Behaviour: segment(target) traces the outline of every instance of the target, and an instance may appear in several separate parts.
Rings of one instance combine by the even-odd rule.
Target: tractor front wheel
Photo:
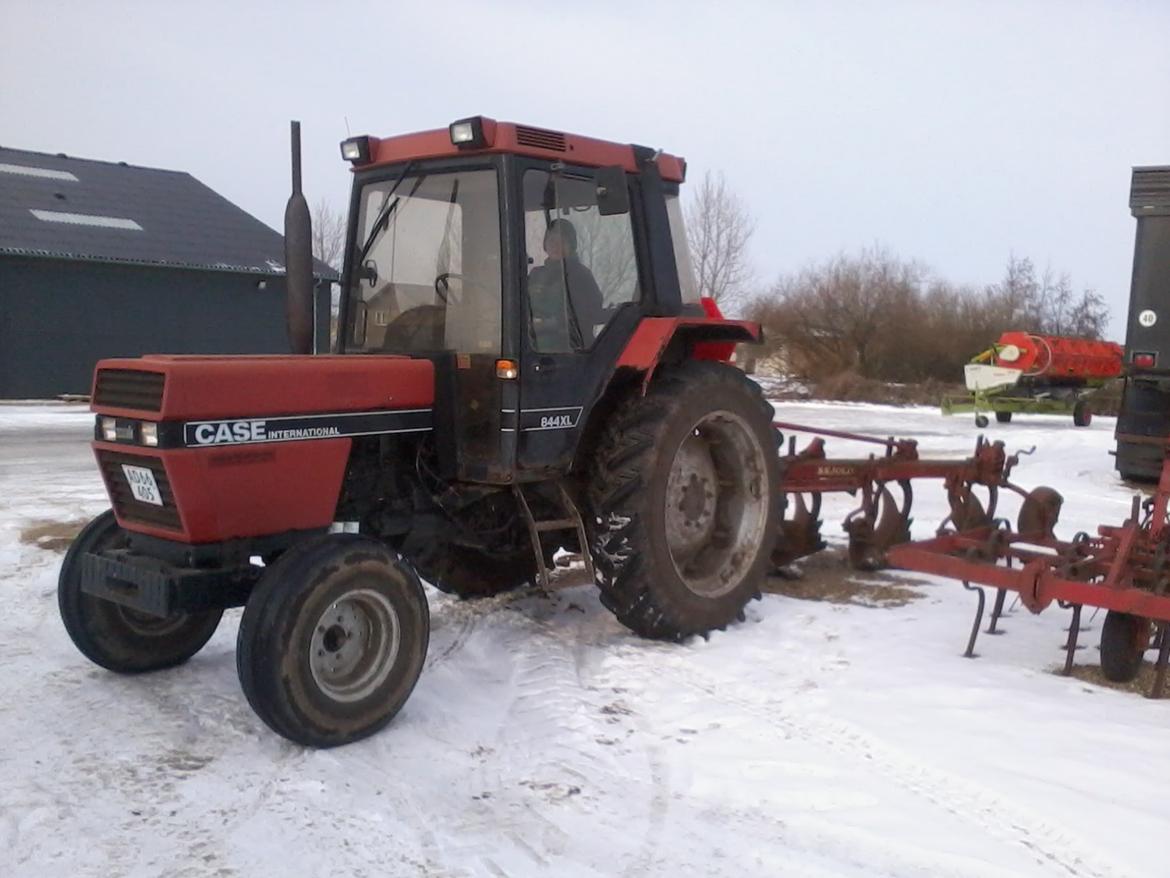
[[[245,696],[259,717],[278,734],[307,747],[332,747],[367,737],[387,725],[409,697],[422,670],[429,639],[429,614],[425,594],[414,569],[378,541],[350,533],[323,537],[290,550],[265,572],[246,604],[237,640],[237,670]]]
[[[779,465],[771,423],[772,410],[758,387],[738,369],[721,363],[693,362],[659,371],[645,396],[632,396],[615,410],[599,443],[589,488],[592,553],[603,603],[625,626],[645,637],[678,640],[725,626],[740,617],[747,602],[760,593],[779,526]]]
[[[86,554],[127,546],[127,536],[119,526],[112,511],[106,511],[88,523],[70,546],[63,561],[58,583],[58,601],[60,614],[67,632],[79,650],[95,664],[117,673],[138,673],[170,667],[185,662],[200,650],[214,634],[223,612],[219,609],[193,613],[177,613],[164,617],[147,614],[89,594],[81,589],[81,563]]]
[[[1111,610],[1107,614],[1102,627],[1100,646],[1100,667],[1105,678],[1113,682],[1129,683],[1137,677],[1146,651],[1150,643],[1151,623],[1145,618]]]

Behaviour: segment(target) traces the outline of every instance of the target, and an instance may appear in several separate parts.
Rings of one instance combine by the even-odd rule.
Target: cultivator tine
[[[966,650],[963,657],[976,659],[977,655],[974,651],[981,624],[985,606],[985,590],[982,586],[969,584],[966,580],[962,582],[964,589],[977,592],[977,607],[974,621]]]
[[[989,626],[986,633],[990,635],[1001,635],[1006,633],[997,629],[997,622],[1004,614],[1004,605],[1006,597],[1006,589],[998,588],[990,619]]]
[[[1059,600],[1058,605],[1065,609],[1072,609],[1072,618],[1068,632],[1068,636],[1063,647],[1066,652],[1066,658],[1064,668],[1062,672],[1062,676],[1071,676],[1078,641],[1082,608],[1082,604],[1069,604]]]

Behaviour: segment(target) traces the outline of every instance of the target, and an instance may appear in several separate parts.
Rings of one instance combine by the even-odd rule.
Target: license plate
[[[148,468],[124,464],[122,468],[134,498],[139,501],[158,506],[163,505],[160,492],[152,470]]]

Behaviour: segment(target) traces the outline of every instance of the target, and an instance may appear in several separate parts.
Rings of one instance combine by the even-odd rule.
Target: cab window
[[[501,344],[501,295],[499,205],[496,172],[490,169],[458,172],[416,173],[367,185],[360,194],[356,257],[349,288],[350,338],[350,350],[412,353],[442,351],[499,355]]]
[[[581,351],[590,348],[620,306],[641,298],[630,214],[602,216],[598,209],[594,178],[532,169],[524,173],[525,248],[528,273],[526,303],[531,348],[540,353]]]

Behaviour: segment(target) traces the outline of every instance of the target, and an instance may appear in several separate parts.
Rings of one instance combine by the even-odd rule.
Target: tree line
[[[817,380],[844,373],[885,382],[958,381],[968,359],[989,347],[1005,329],[1099,340],[1110,319],[1104,298],[1092,289],[1076,289],[1068,273],[1038,269],[1030,257],[1010,255],[1001,281],[980,287],[953,283],[916,260],[904,259],[878,244],[857,253],[843,253],[780,277],[761,293],[747,255],[755,224],[744,202],[729,189],[722,175],[708,173],[698,185],[687,207],[688,236],[701,294],[714,298],[725,312],[736,312],[765,326],[767,353],[779,357],[786,371]]]

